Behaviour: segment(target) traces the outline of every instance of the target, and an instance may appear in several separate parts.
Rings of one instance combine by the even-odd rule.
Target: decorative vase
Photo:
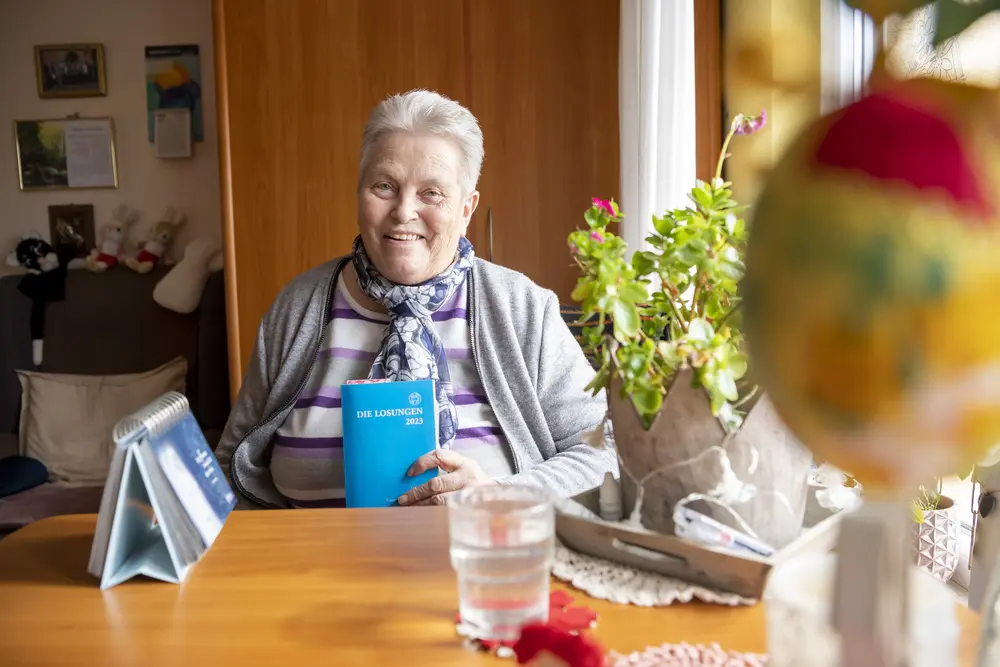
[[[956,571],[959,559],[959,524],[954,501],[948,497],[941,496],[936,510],[925,510],[923,523],[913,523],[915,536],[914,547],[916,564],[944,582],[948,582]]]
[[[645,478],[640,516],[644,528],[669,535],[674,533],[673,511],[677,502],[693,493],[708,494],[721,483],[723,469],[719,453],[706,451],[717,446],[725,450],[738,481],[756,487],[756,492],[749,500],[731,505],[759,538],[777,550],[784,547],[801,534],[807,498],[812,455],[785,427],[766,394],[759,396],[749,409],[739,429],[728,435],[721,421],[712,414],[710,400],[705,390],[692,386],[693,371],[685,370],[677,374],[651,427],[646,430],[629,397],[621,398],[621,384],[614,378],[608,391],[609,412],[621,463],[621,480],[624,516],[629,517],[635,506],[639,482]],[[717,504],[698,500],[689,504],[693,508],[725,524],[741,530],[732,513]],[[703,454],[695,463],[689,462]]]

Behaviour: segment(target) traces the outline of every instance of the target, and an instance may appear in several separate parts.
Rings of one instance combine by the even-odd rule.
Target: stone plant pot
[[[946,496],[941,496],[937,509],[923,511],[924,519],[923,523],[914,523],[915,540],[914,545],[916,564],[944,582],[949,582],[958,567],[959,555],[959,523],[954,501]]]
[[[762,541],[779,550],[801,534],[807,497],[812,455],[785,427],[766,394],[759,396],[749,409],[739,430],[726,441],[726,431],[719,419],[712,415],[709,397],[703,389],[691,386],[693,372],[684,370],[676,376],[665,398],[660,412],[649,430],[645,429],[630,399],[620,397],[620,385],[613,381],[608,393],[609,409],[615,440],[622,463],[621,480],[624,515],[629,516],[635,505],[638,481],[653,471],[695,457],[711,447],[724,445],[734,472],[741,482],[752,484],[760,490],[770,489],[782,493],[788,502],[788,507],[773,493],[757,493],[748,502],[732,505]],[[676,467],[650,477],[644,485],[641,519],[644,528],[669,535],[674,533],[673,510],[677,502],[691,493],[706,493],[717,485],[720,479],[720,457],[710,452],[696,464]],[[730,526],[738,527],[731,514],[715,504],[699,502],[689,505]],[[756,447],[756,468],[751,472]]]

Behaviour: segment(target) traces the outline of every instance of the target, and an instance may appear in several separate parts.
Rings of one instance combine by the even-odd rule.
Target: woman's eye
[[[440,191],[432,189],[424,192],[425,196],[429,198],[439,198],[443,196],[443,195]]]
[[[389,183],[382,182],[375,185],[375,190],[381,192],[389,192],[392,190],[392,186]]]

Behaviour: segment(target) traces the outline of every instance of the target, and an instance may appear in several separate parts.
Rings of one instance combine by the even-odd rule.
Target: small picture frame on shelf
[[[92,204],[67,204],[65,205],[49,205],[48,210],[49,220],[50,242],[60,257],[85,258],[95,246],[94,208]]]
[[[106,96],[106,85],[104,50],[102,44],[92,43],[78,43],[76,44],[55,44],[35,46],[34,55],[38,93],[40,98],[65,98]]]

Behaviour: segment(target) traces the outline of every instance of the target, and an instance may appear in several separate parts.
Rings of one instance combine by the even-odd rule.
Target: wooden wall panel
[[[713,178],[722,144],[723,124],[722,110],[722,64],[721,15],[720,0],[694,0],[695,47],[696,145],[697,166],[696,171],[698,178],[707,181]]]
[[[260,318],[283,286],[306,269],[349,251],[356,232],[356,195],[357,168],[362,128],[373,106],[387,94],[424,86],[464,101],[463,0],[296,0],[290,3],[267,0],[215,0],[220,142],[230,320],[231,385],[235,396],[254,343]]]
[[[493,214],[493,253],[495,262],[523,272],[555,292],[567,304],[578,275],[567,250],[568,232],[585,224],[582,216],[594,196],[619,198],[618,60],[619,2],[612,0],[467,0],[469,31],[471,107],[483,127],[486,156],[479,188],[482,197],[469,235],[481,257],[490,254],[486,224],[490,208]]]

